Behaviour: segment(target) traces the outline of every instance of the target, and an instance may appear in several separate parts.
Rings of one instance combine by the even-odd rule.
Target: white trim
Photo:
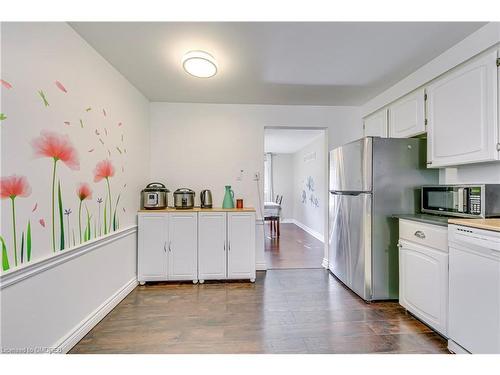
[[[447,347],[450,352],[457,354],[472,354],[469,352],[465,349],[455,342],[449,338]]]
[[[287,218],[285,219],[281,219],[280,222],[284,224],[294,223],[294,219]]]
[[[327,258],[323,258],[322,263],[322,267],[328,270],[329,268],[329,260]]]
[[[0,290],[40,273],[48,270],[85,254],[102,247],[103,246],[137,232],[137,225],[133,225],[114,232],[105,236],[92,240],[73,248],[57,253],[57,255],[50,255],[35,262],[26,264],[26,265],[3,274],[0,277]]]
[[[265,261],[261,261],[263,262],[256,262],[256,270],[259,271],[267,271],[267,263],[266,265]]]
[[[135,277],[129,281],[102,304],[78,324],[63,338],[54,346],[56,348],[55,353],[67,353],[72,348],[93,328],[115,307],[136,287],[138,283]]]
[[[295,219],[292,219],[292,223],[296,225],[311,235],[317,239],[322,242],[324,242],[324,236],[322,235],[318,232],[301,223]]]

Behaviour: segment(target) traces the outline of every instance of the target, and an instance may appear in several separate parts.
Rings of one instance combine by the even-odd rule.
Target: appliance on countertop
[[[213,207],[213,203],[211,191],[206,189],[200,192],[200,202],[201,208],[211,208]]]
[[[474,218],[483,218],[496,216],[500,216],[500,184],[469,184],[467,185],[441,185],[423,186],[421,190],[421,211],[427,213]]]
[[[142,207],[145,209],[163,209],[167,208],[168,204],[168,190],[163,183],[154,182],[148,184],[145,189],[141,190],[141,195]]]
[[[192,190],[187,188],[179,188],[173,193],[174,197],[174,207],[177,209],[190,209],[194,208],[195,194],[196,193]]]
[[[378,300],[397,299],[399,286],[397,237],[398,233],[397,221],[391,218],[395,214],[413,212],[419,205],[418,190],[422,184],[438,183],[438,171],[426,168],[425,160],[426,156],[425,139],[394,139],[366,137],[337,148],[330,152],[329,247],[329,268],[334,275],[347,286],[365,300]]]
[[[450,225],[448,230],[449,250],[449,305],[448,350],[457,353],[463,353],[500,354],[500,232],[478,229],[460,225]]]

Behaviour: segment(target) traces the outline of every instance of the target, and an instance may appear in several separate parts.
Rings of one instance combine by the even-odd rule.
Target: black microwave
[[[475,185],[442,185],[422,186],[421,191],[421,212],[426,213],[475,218],[482,218],[500,216],[500,184],[479,184]]]

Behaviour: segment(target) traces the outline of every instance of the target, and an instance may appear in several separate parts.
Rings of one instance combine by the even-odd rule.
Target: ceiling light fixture
[[[206,52],[202,51],[190,51],[183,56],[182,60],[182,64],[185,71],[191,75],[201,78],[208,78],[214,76],[217,72],[217,65],[215,59],[211,55]]]

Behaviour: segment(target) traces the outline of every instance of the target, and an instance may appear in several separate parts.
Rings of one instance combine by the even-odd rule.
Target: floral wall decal
[[[84,241],[82,233],[81,219],[81,215],[82,205],[84,201],[92,198],[92,191],[88,183],[81,183],[78,187],[77,191],[77,195],[80,201],[78,215],[79,225],[80,243],[83,243]],[[88,209],[87,212],[87,218],[89,221],[88,214]]]
[[[45,107],[48,107],[50,105],[48,101],[44,92],[45,91],[40,90],[39,92],[38,90],[38,93],[42,100]]]
[[[79,161],[77,152],[70,141],[68,136],[48,131],[42,131],[38,137],[32,141],[32,146],[35,152],[35,156],[40,157],[47,157],[52,159],[52,182],[51,205],[52,244],[53,253],[56,251],[55,220],[55,190],[57,165],[60,160],[71,169],[75,170],[79,170]],[[62,207],[60,187],[60,181],[58,184],[58,199],[60,211],[60,232],[61,234],[60,249],[64,249],[64,230],[62,218]]]
[[[114,176],[115,170],[110,160],[106,159],[99,162],[96,166],[94,173],[94,182],[98,182],[105,179],[107,184],[107,190],[108,188],[106,199],[104,206],[104,234],[106,234],[111,230],[112,212],[112,200],[110,183],[109,178]],[[109,204],[109,222],[107,222],[107,208]]]

